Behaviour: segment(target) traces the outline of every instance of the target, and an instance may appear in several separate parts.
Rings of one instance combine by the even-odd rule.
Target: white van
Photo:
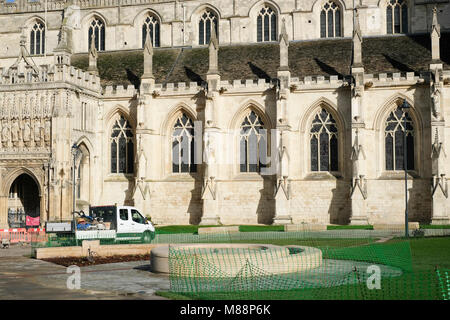
[[[89,215],[81,215],[87,223],[75,225],[75,219],[71,222],[48,222],[46,225],[46,232],[51,233],[75,233],[75,239],[79,240],[98,239],[113,239],[118,242],[122,241],[139,240],[147,243],[152,241],[155,236],[155,228],[135,207],[129,206],[122,206],[113,205],[109,206],[90,206],[89,211]]]

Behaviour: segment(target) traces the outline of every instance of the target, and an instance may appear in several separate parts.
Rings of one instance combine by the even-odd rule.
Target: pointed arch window
[[[152,42],[152,46],[155,47],[160,47],[160,23],[158,19],[154,16],[149,14],[145,19],[143,24],[142,27],[142,47],[144,47],[147,36],[147,34],[150,34],[150,38]]]
[[[32,27],[30,33],[30,54],[33,55],[39,55],[44,54],[45,50],[45,27],[43,23],[41,22],[36,22]]]
[[[199,26],[199,45],[202,45],[209,44],[211,35],[212,25],[213,23],[216,31],[216,36],[218,39],[218,19],[214,12],[208,9],[207,9],[200,15]]]
[[[335,2],[331,1],[327,1],[322,7],[320,18],[320,22],[321,38],[326,38],[341,37],[341,11],[339,6]]]
[[[338,130],[335,119],[333,117],[326,109],[322,108],[317,113],[313,119],[310,132],[311,164],[311,171],[338,171]]]
[[[105,25],[103,21],[98,18],[94,18],[91,22],[89,27],[88,34],[88,49],[90,46],[92,37],[94,37],[94,41],[95,47],[98,51],[104,51],[105,49]]]
[[[245,117],[240,127],[240,172],[260,172],[261,168],[266,167],[268,158],[268,142],[267,131],[264,126],[264,124],[260,117],[251,109]]]
[[[389,34],[408,33],[408,9],[406,0],[388,0],[387,5],[386,11],[387,27],[387,33]]]
[[[111,158],[111,173],[124,173],[128,174],[134,172],[134,147],[133,136],[132,128],[128,120],[126,120],[124,116],[120,115],[115,121],[112,130],[110,138]]]
[[[386,170],[404,170],[404,145],[405,117],[406,119],[406,123],[407,165],[407,170],[414,170],[414,124],[408,112],[404,112],[400,107],[398,107],[390,113],[385,124],[385,152]]]
[[[181,173],[196,172],[197,168],[194,160],[195,152],[194,124],[191,118],[184,113],[181,113],[178,117],[174,125],[172,135],[172,167],[173,173]]]
[[[267,5],[259,11],[257,18],[257,42],[270,41],[277,41],[277,16],[275,11],[271,7]]]

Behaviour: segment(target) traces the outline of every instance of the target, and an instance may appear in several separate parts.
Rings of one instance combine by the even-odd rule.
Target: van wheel
[[[152,239],[150,232],[146,231],[147,232],[144,232],[142,239],[143,242],[146,243],[150,243]]]

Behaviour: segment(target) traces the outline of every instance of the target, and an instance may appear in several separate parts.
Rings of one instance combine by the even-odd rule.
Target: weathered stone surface
[[[198,229],[198,234],[209,234],[228,233],[234,233],[239,232],[239,226],[228,226],[226,227],[202,227]]]
[[[405,224],[373,224],[373,229],[376,230],[404,230],[405,228]],[[409,222],[408,225],[408,229],[411,230],[416,230],[420,228],[420,226],[418,222]]]
[[[285,225],[284,230],[286,232],[305,231],[326,231],[327,229],[327,225],[323,224],[314,224],[304,223],[306,224],[301,224]]]

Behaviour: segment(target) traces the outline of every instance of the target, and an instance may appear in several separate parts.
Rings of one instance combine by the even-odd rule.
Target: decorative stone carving
[[[441,118],[440,98],[441,92],[440,94],[440,90],[436,88],[437,89],[432,90],[431,96],[432,106],[432,111],[434,118],[439,119]]]
[[[51,132],[51,120],[49,119],[45,119],[44,139],[45,143],[46,146],[50,146]]]
[[[10,130],[9,125],[7,120],[3,120],[2,123],[2,128],[1,135],[3,148],[7,148],[9,144],[10,136]]]
[[[18,147],[19,143],[20,135],[20,129],[18,119],[14,119],[13,121],[12,119],[11,136],[13,138],[11,138],[13,145],[13,146]]]
[[[23,125],[23,139],[25,146],[30,147],[31,137],[31,130],[30,119],[25,119]]]

